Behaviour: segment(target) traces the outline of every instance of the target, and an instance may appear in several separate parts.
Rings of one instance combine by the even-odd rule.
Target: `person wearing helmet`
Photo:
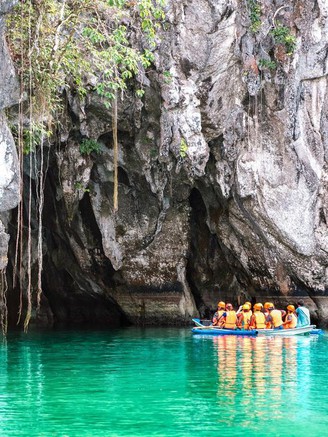
[[[226,309],[225,314],[223,317],[223,328],[228,329],[236,329],[237,316],[235,312],[231,303],[227,303],[226,305]]]
[[[250,325],[252,313],[250,310],[251,308],[249,304],[247,303],[245,303],[242,308],[242,312],[238,314],[237,319],[237,327],[241,329],[248,330]]]
[[[295,314],[295,307],[292,305],[288,305],[287,308],[287,314],[285,318],[285,320],[283,324],[284,329],[291,329],[296,327],[297,325],[297,318]]]
[[[272,327],[271,321],[270,320],[270,312],[268,308],[274,305],[270,302],[265,302],[262,310],[266,320],[266,329],[271,329]]]
[[[237,315],[241,313],[242,313],[243,309],[243,305],[240,305],[238,310],[237,311],[236,315],[237,313]],[[251,302],[247,301],[244,305],[249,305],[250,309],[250,313],[252,314],[252,309],[251,311],[252,306]]]
[[[220,328],[223,324],[223,316],[225,312],[225,304],[223,301],[219,301],[221,302],[218,302],[218,308],[213,317],[212,322],[212,326],[220,326]]]
[[[256,303],[253,307],[254,312],[253,313],[251,317],[250,328],[251,329],[265,329],[266,327],[266,318],[263,312],[261,311],[263,306],[261,303]]]
[[[268,309],[270,314],[269,315],[267,318],[267,321],[270,322],[273,329],[283,329],[283,322],[282,318],[285,313],[277,309],[276,310],[274,306],[271,302],[270,305],[270,307]]]

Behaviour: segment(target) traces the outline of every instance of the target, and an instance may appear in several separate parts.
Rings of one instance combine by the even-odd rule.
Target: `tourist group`
[[[239,307],[238,311],[234,311],[232,304],[219,301],[218,308],[213,317],[212,326],[216,326],[220,328],[231,329],[242,329],[246,330],[259,329],[290,329],[298,327],[310,325],[310,315],[309,311],[304,305],[304,300],[297,301],[297,309],[292,305],[287,305],[287,311],[276,309],[273,303],[267,301],[264,305],[261,303],[256,303],[251,311],[251,303],[247,302],[243,305]]]

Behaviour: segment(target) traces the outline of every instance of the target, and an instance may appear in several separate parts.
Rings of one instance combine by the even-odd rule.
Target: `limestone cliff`
[[[18,84],[13,67],[4,38],[4,15],[15,2],[13,1],[2,1],[0,8],[0,105],[0,272],[6,267],[7,263],[8,244],[9,236],[4,229],[7,222],[7,216],[6,212],[17,206],[19,199],[19,169],[16,150],[14,142],[3,112],[4,109],[18,102]]]
[[[83,103],[73,94],[67,94],[68,107],[58,144],[51,148],[51,159],[45,190],[43,292],[56,322],[118,324],[126,322],[142,324],[155,323],[165,324],[188,323],[192,316],[209,314],[220,298],[237,304],[244,298],[263,301],[269,300],[284,305],[302,296],[322,321],[328,319],[327,293],[328,287],[327,181],[328,111],[328,7],[325,1],[260,1],[259,23],[254,23],[253,2],[245,0],[181,0],[169,3],[166,29],[163,33],[155,67],[146,78],[138,78],[148,85],[142,101],[127,94],[119,109],[119,211],[113,213],[113,158],[111,132],[112,126],[111,113],[97,96],[91,92]],[[102,147],[99,154],[81,155],[79,145],[84,137],[96,139]],[[277,34],[286,28],[295,47],[291,49]]]

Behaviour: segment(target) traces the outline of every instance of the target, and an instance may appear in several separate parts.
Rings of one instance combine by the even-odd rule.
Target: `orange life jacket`
[[[246,312],[243,312],[242,314],[241,323],[241,327],[246,330],[250,329],[249,328],[250,323],[252,314],[252,312],[250,311]]]
[[[286,319],[284,320],[288,321],[288,317],[291,316],[291,320],[286,324],[284,326],[285,329],[289,329],[294,328],[297,326],[297,318],[294,313],[290,313],[286,315]]]
[[[236,314],[237,313],[233,310],[225,312],[227,313],[224,324],[224,328],[229,329],[235,329],[236,325],[237,318]]]
[[[266,327],[266,319],[264,314],[260,311],[255,311],[253,315],[254,315],[255,322],[254,326],[255,324],[254,328],[259,329],[265,329]]]
[[[219,325],[223,324],[223,318],[221,318],[223,314],[224,312],[225,314],[225,310],[220,310],[216,312],[213,319],[213,324],[215,325],[219,324]]]
[[[281,311],[275,309],[271,311],[270,310],[270,315],[272,319],[272,323],[274,328],[276,328],[280,327],[283,323],[282,319],[282,315]]]
[[[265,328],[267,329],[271,329],[272,327],[271,321],[267,321],[267,319],[270,314],[271,313],[267,310],[264,311],[265,320],[266,320],[265,324]]]

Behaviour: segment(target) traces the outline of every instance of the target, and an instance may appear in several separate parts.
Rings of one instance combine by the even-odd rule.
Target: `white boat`
[[[299,328],[281,329],[261,329],[257,330],[259,336],[263,335],[266,336],[289,336],[300,335],[310,333],[317,327],[314,325],[307,325],[309,326],[297,327]]]

